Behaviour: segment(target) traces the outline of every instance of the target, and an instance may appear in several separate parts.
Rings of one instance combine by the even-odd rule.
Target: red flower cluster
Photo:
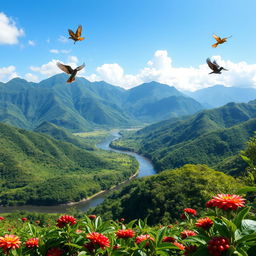
[[[213,255],[214,256],[221,256],[221,253],[224,251],[228,250],[230,246],[229,243],[228,239],[223,237],[213,237],[208,243],[208,250],[209,254]]]
[[[26,217],[21,218],[22,221],[25,222],[28,220]]]
[[[144,234],[146,235],[141,235],[137,237],[136,238],[135,243],[138,244],[142,243],[143,241],[147,241],[147,240],[150,241],[150,240],[152,241],[156,240],[148,234]],[[149,246],[149,242],[147,242],[145,245],[146,247]]]
[[[7,234],[2,237],[0,237],[0,247],[3,248],[4,251],[7,251],[11,249],[16,249],[20,247],[21,241],[20,241],[18,236],[14,235],[9,235]]]
[[[193,253],[197,250],[197,246],[195,245],[189,245],[191,246],[186,246],[185,249],[184,255],[188,255]]]
[[[123,230],[119,230],[116,232],[116,236],[119,238],[133,238],[135,236],[135,232],[131,229],[125,229]]]
[[[4,220],[5,218],[1,216],[0,215],[0,220]]]
[[[164,237],[163,240],[163,242],[168,242],[172,243],[176,241],[176,239],[172,237]]]
[[[211,200],[206,203],[206,207],[216,207],[225,210],[237,210],[238,207],[245,207],[245,199],[238,195],[222,194],[217,194],[217,196],[214,196]]]
[[[61,228],[69,224],[69,225],[73,225],[76,224],[76,219],[72,216],[66,215],[64,215],[60,217],[57,221],[58,222],[57,225],[60,229]]]
[[[196,223],[194,224],[198,227],[200,227],[206,230],[210,229],[213,224],[213,222],[209,217],[205,217],[205,218],[198,219]]]
[[[31,248],[38,247],[39,238],[31,238],[26,241],[26,246],[27,248]]]
[[[93,232],[89,234],[85,237],[88,238],[90,240],[93,245],[97,245],[101,247],[102,249],[106,249],[105,248],[110,246],[110,242],[108,238],[102,234],[101,233]]]
[[[53,248],[49,249],[46,256],[61,256],[63,254],[63,250],[62,250],[59,248]]]
[[[181,234],[181,238],[184,239],[190,236],[196,236],[197,234],[193,231],[189,230],[185,230],[180,233]]]

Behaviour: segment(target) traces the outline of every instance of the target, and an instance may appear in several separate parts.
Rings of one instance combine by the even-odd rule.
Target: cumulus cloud
[[[44,77],[49,77],[63,72],[57,66],[57,62],[59,62],[63,63],[64,62],[57,59],[53,59],[47,63],[40,66],[30,66],[30,70],[31,70],[34,72],[41,73],[39,74],[46,76]],[[75,56],[68,56],[68,58],[67,62],[64,63],[67,65],[69,65],[74,68],[78,65],[78,58]],[[80,73],[82,73],[83,70],[79,72]]]
[[[211,71],[206,63],[202,64],[197,67],[176,67],[174,66],[171,58],[166,50],[157,50],[149,61],[147,61],[146,66],[136,74],[126,74],[123,68],[118,63],[108,64],[104,64],[96,69],[96,73],[90,75],[85,78],[91,81],[98,81],[103,80],[109,83],[127,88],[130,88],[145,82],[155,81],[173,86],[180,90],[186,90],[193,91],[212,86],[216,84],[222,84],[226,86],[249,87],[256,87],[256,64],[250,64],[243,62],[235,63],[229,60],[222,60],[220,56],[213,56],[211,60],[215,59],[218,64],[228,69],[230,71],[223,71],[222,75],[215,74],[209,75],[208,73]]]
[[[0,80],[1,82],[5,82],[11,80],[13,78],[18,77],[17,73],[16,72],[16,67],[12,65],[7,67],[3,67],[1,68],[0,66]]]
[[[50,51],[48,52],[55,54],[61,54],[59,53],[67,54],[71,52],[71,50],[67,50],[63,49],[62,50],[54,49],[50,49]]]
[[[23,29],[21,29],[17,28],[15,23],[11,18],[7,16],[2,12],[0,14],[0,44],[10,44],[10,45],[19,43],[18,42],[18,37],[19,37],[25,34],[24,33]]]
[[[35,41],[31,40],[29,40],[28,43],[30,46],[35,46],[36,45]]]

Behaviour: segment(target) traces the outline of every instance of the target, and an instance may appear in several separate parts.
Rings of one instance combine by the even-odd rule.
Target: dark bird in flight
[[[212,63],[210,59],[211,58],[207,58],[206,63],[207,61],[208,66],[213,70],[211,73],[208,74],[216,73],[214,74],[221,74],[221,70],[223,70],[228,71],[228,70],[224,68],[219,66],[216,62],[215,59]]]
[[[228,38],[232,37],[232,35],[228,37],[222,38],[218,37],[217,35],[213,34],[214,39],[217,41],[216,43],[211,46],[214,48],[215,48],[220,44],[222,44],[227,41]]]
[[[73,83],[71,82],[75,81],[75,77],[78,71],[82,70],[85,66],[84,62],[83,65],[79,66],[74,69],[73,70],[70,66],[62,64],[59,62],[57,62],[57,66],[63,71],[66,73],[71,75],[67,81],[67,83]]]
[[[68,29],[69,35],[71,36],[68,38],[74,40],[74,44],[77,42],[75,41],[80,41],[84,40],[84,37],[81,37],[82,30],[82,26],[80,25],[77,29],[75,34],[71,29]]]

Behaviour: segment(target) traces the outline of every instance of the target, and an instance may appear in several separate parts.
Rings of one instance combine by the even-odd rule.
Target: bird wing
[[[215,64],[211,62],[210,58],[206,58],[208,59],[206,61],[208,65],[214,72],[216,69],[216,68]]]
[[[63,71],[68,74],[72,74],[73,72],[73,70],[70,66],[62,64],[59,62],[57,62],[57,66]]]
[[[212,35],[214,39],[218,42],[221,42],[222,41],[221,38],[214,34]]]
[[[212,47],[215,48],[217,47],[219,43],[218,42],[214,44],[213,43]]]
[[[77,67],[76,70],[78,71],[82,70],[85,66],[84,62],[82,65]]]
[[[226,37],[221,40],[227,40],[227,39],[232,37],[232,35],[227,37]]]
[[[69,34],[72,38],[76,38],[76,34],[70,29],[68,29]]]
[[[218,69],[220,67],[217,63],[215,59],[213,62],[213,63]]]
[[[75,37],[80,37],[82,32],[82,26],[80,25],[78,27],[75,35],[77,36]]]

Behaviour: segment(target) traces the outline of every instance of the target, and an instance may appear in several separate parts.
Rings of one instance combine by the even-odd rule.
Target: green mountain
[[[57,140],[47,135],[16,128],[5,124],[0,123],[0,189],[0,205],[25,204],[46,204],[46,205],[63,203],[80,200],[102,190],[107,189],[127,179],[137,170],[137,162],[131,157],[125,155],[112,152],[104,152],[99,150],[89,151],[81,148],[70,143]]]
[[[73,84],[66,84],[66,74],[59,74],[38,83],[30,83],[22,79],[16,78],[0,86],[0,121],[6,123],[22,128],[29,129],[34,129],[42,123],[46,121],[61,127],[78,132],[100,127],[106,128],[113,127],[127,127],[139,125],[145,122],[152,122],[162,120],[171,117],[177,117],[194,113],[203,108],[200,104],[191,98],[187,97],[172,87],[154,82],[143,84],[132,89],[128,90],[102,82],[90,82],[83,78],[78,78]]]
[[[194,99],[199,102],[204,106],[206,106],[209,108],[219,107],[224,105],[230,102],[242,103],[243,102],[248,102],[252,100],[256,99],[256,90],[253,88],[248,88],[230,87],[226,87],[222,85],[217,85],[210,87],[195,91],[196,92],[188,92],[187,95],[188,95]]]
[[[125,106],[127,110],[131,113],[138,119],[145,122],[150,123],[159,121],[173,117],[177,117],[192,114],[202,109],[201,104],[191,98],[186,96],[180,92],[175,88],[167,85],[155,82],[151,82],[149,83],[145,83],[141,85],[128,90],[128,95],[126,99]]]
[[[45,133],[58,140],[71,143],[77,146],[87,150],[91,150],[95,149],[94,147],[87,142],[87,140],[81,137],[75,136],[70,133],[66,130],[60,127],[49,122],[45,121],[46,122],[41,123],[38,127],[33,130],[36,132]]]
[[[174,168],[179,167],[187,163],[204,163],[213,166],[224,159],[238,153],[243,147],[245,143],[253,134],[256,129],[256,100],[247,104],[243,103],[240,104],[230,103],[220,108],[210,110],[206,110],[194,115],[178,120],[173,119],[158,123],[152,125],[140,130],[134,134],[119,141],[116,141],[112,144],[117,147],[126,147],[139,152],[149,157],[153,162],[157,169],[162,170],[168,168]]]
[[[134,180],[119,191],[116,191],[107,197],[102,204],[96,207],[93,211],[94,214],[100,215],[107,219],[111,218],[116,219],[124,218],[128,222],[133,219],[143,219],[147,218],[147,223],[152,225],[159,224],[168,224],[180,219],[180,216],[184,208],[193,208],[199,210],[205,207],[205,202],[209,200],[214,194],[221,193],[234,193],[242,186],[241,182],[232,177],[203,165],[186,165],[178,169],[164,171],[159,174]]]

